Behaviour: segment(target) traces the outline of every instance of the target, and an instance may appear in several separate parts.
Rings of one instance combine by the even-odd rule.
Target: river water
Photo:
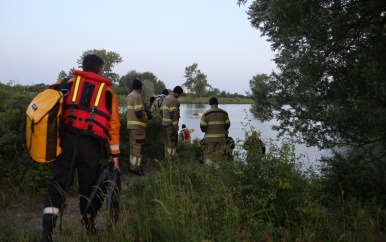
[[[237,139],[244,140],[245,135],[245,131],[250,131],[252,126],[254,130],[261,132],[261,138],[264,143],[268,144],[271,139],[274,143],[280,146],[281,142],[277,140],[277,131],[272,130],[271,127],[277,121],[261,122],[254,118],[253,114],[249,110],[251,105],[247,104],[219,104],[219,108],[221,108],[228,112],[231,123],[229,134],[236,142]],[[201,139],[204,134],[200,129],[200,123],[201,115],[194,115],[195,111],[202,112],[210,108],[209,103],[208,105],[202,104],[181,104],[180,108],[181,114],[179,125],[181,130],[182,123],[186,125],[188,129],[192,129],[196,130],[191,135],[193,140],[196,138]],[[328,152],[320,151],[315,147],[308,147],[303,144],[296,144],[295,149],[295,153],[298,158],[298,162],[302,163],[303,167],[307,167],[311,166],[315,168],[319,164],[317,160],[324,154],[325,156]],[[267,150],[269,153],[269,147],[267,144]]]

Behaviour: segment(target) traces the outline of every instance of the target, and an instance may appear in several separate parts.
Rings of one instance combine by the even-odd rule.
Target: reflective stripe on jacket
[[[200,125],[202,132],[205,132],[205,140],[209,142],[216,142],[225,141],[225,135],[230,126],[230,122],[228,114],[225,110],[221,109],[216,105],[212,105],[210,109],[204,112],[204,113],[201,118]]]
[[[120,154],[119,142],[120,140],[120,123],[118,102],[114,93],[110,87],[112,84],[109,80],[95,73],[86,71],[74,70],[75,78],[71,78],[67,84],[71,84],[71,88],[65,102],[63,114],[64,125],[69,127],[76,132],[89,132],[106,141],[109,143],[111,154],[116,155]]]
[[[127,128],[130,129],[136,129],[140,126],[146,128],[148,120],[147,114],[145,108],[143,97],[141,95],[139,91],[135,90],[133,90],[127,97],[126,101],[127,107]]]
[[[178,99],[174,96],[174,93],[170,94],[164,98],[161,109],[162,109],[162,125],[165,126],[169,126],[173,125],[175,128],[177,132],[178,130],[178,126],[180,115],[180,103]]]

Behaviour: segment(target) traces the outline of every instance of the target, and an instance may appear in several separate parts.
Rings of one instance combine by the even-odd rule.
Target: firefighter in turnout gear
[[[266,151],[266,149],[265,145],[260,138],[261,134],[261,133],[256,131],[252,131],[250,135],[247,131],[245,134],[245,141],[243,147],[247,152],[247,157],[246,161],[249,162],[255,160],[261,160],[261,158],[265,155]]]
[[[163,101],[166,96],[170,94],[169,93],[168,89],[164,89],[160,95],[155,99],[152,105],[150,110],[154,119],[157,120],[157,124],[159,120],[159,125],[161,125],[162,119],[162,112],[161,110]]]
[[[200,125],[201,131],[205,133],[204,140],[205,140],[204,159],[203,161],[205,165],[212,165],[218,168],[218,163],[221,159],[226,141],[226,135],[228,131],[230,126],[230,122],[228,114],[225,110],[218,108],[218,100],[215,96],[209,99],[210,109],[204,112],[201,118]]]
[[[162,111],[162,125],[166,131],[166,136],[167,144],[166,157],[171,159],[175,156],[176,152],[176,148],[178,140],[179,123],[180,115],[180,103],[178,99],[184,91],[180,86],[176,86],[173,90],[173,92],[164,98],[161,109]]]
[[[130,164],[129,168],[131,172],[135,174],[140,176],[144,176],[144,173],[141,167],[141,162],[144,151],[145,140],[146,134],[146,128],[148,121],[147,113],[145,109],[145,106],[143,98],[141,95],[142,91],[142,82],[138,79],[134,79],[132,83],[132,87],[133,91],[128,95],[126,100],[127,108],[127,128],[129,129],[130,143]]]
[[[91,201],[91,206],[86,210],[88,199],[98,178],[101,165],[100,161],[102,157],[102,148],[106,142],[109,144],[114,169],[120,168],[118,163],[120,132],[119,105],[115,95],[110,87],[112,84],[109,80],[101,76],[103,69],[104,62],[101,57],[95,54],[89,54],[84,56],[82,66],[84,71],[76,70],[73,73],[75,77],[70,79],[66,85],[69,92],[64,102],[63,111],[63,129],[61,133],[61,144],[62,152],[53,163],[52,169],[53,173],[44,204],[41,241],[52,241],[53,237],[53,231],[58,217],[62,212],[65,205],[67,193],[74,180],[75,169],[78,175],[78,185],[80,214],[84,216],[81,221],[89,234],[96,234],[96,230],[94,222],[96,215],[104,200],[97,196]]]

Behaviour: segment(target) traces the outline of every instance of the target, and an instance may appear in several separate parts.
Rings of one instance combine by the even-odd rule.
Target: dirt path
[[[42,220],[42,211],[44,195],[39,197],[34,197],[20,196],[4,209],[0,210],[0,217],[6,223],[7,227],[24,228],[24,230],[32,231],[36,231],[36,233],[40,233]],[[65,234],[82,233],[83,228],[81,224],[81,217],[78,206],[79,200],[77,193],[71,191],[67,201],[67,207],[64,211],[61,223],[62,224],[62,228]],[[127,191],[128,185],[141,179],[146,179],[147,176],[143,177],[138,177],[138,176],[122,174],[121,183],[122,183],[121,200],[122,208],[121,214],[130,214],[129,207],[129,195]],[[106,217],[105,203],[98,215],[96,221],[97,228],[106,228]],[[55,230],[56,234],[59,230],[60,221],[58,220],[56,229]],[[61,239],[65,239],[62,234]]]

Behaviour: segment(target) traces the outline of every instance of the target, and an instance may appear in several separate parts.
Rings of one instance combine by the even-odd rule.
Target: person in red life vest
[[[165,128],[166,132],[167,145],[166,158],[173,159],[176,153],[176,148],[178,140],[179,123],[180,115],[180,101],[177,99],[182,95],[183,91],[182,86],[176,86],[170,94],[164,98],[161,109],[162,111],[162,126]]]
[[[144,176],[144,173],[141,167],[142,156],[144,152],[144,148],[146,133],[146,127],[148,122],[148,118],[143,98],[141,94],[142,92],[142,82],[138,79],[134,79],[132,83],[132,92],[128,95],[126,100],[127,108],[127,128],[129,129],[130,145],[130,166],[129,168],[131,172],[139,176]]]
[[[185,124],[183,124],[182,127],[181,132],[180,130],[179,136],[180,140],[186,142],[190,142],[191,140],[191,132],[193,132],[193,129],[187,129]]]
[[[107,79],[102,77],[104,61],[101,57],[95,54],[88,54],[84,56],[82,65],[83,71],[77,70],[73,71],[74,77],[70,79],[66,86],[69,91],[64,102],[63,111],[63,129],[61,135],[61,144],[62,152],[53,163],[53,175],[44,201],[43,220],[42,225],[43,229],[42,234],[41,241],[52,241],[53,231],[57,218],[62,211],[65,203],[66,194],[73,183],[74,179],[75,170],[77,170],[78,178],[79,204],[82,224],[87,230],[88,234],[96,234],[96,230],[94,222],[97,212],[101,207],[103,200],[97,196],[91,201],[91,206],[87,206],[88,200],[99,175],[101,165],[100,161],[102,157],[102,148],[107,142],[111,155],[114,169],[119,169],[118,156],[120,153],[119,143],[120,137],[120,129],[119,110],[117,98],[110,87],[113,84]],[[84,210],[89,207],[88,211]],[[55,85],[59,85],[60,81]]]
[[[228,114],[225,110],[218,108],[218,100],[215,96],[209,99],[210,109],[204,112],[201,118],[200,125],[201,131],[205,133],[204,140],[205,138],[204,161],[203,159],[204,164],[210,166],[214,166],[214,168],[217,168],[223,154],[223,150],[226,143],[226,134],[228,131],[230,126],[230,122]]]

